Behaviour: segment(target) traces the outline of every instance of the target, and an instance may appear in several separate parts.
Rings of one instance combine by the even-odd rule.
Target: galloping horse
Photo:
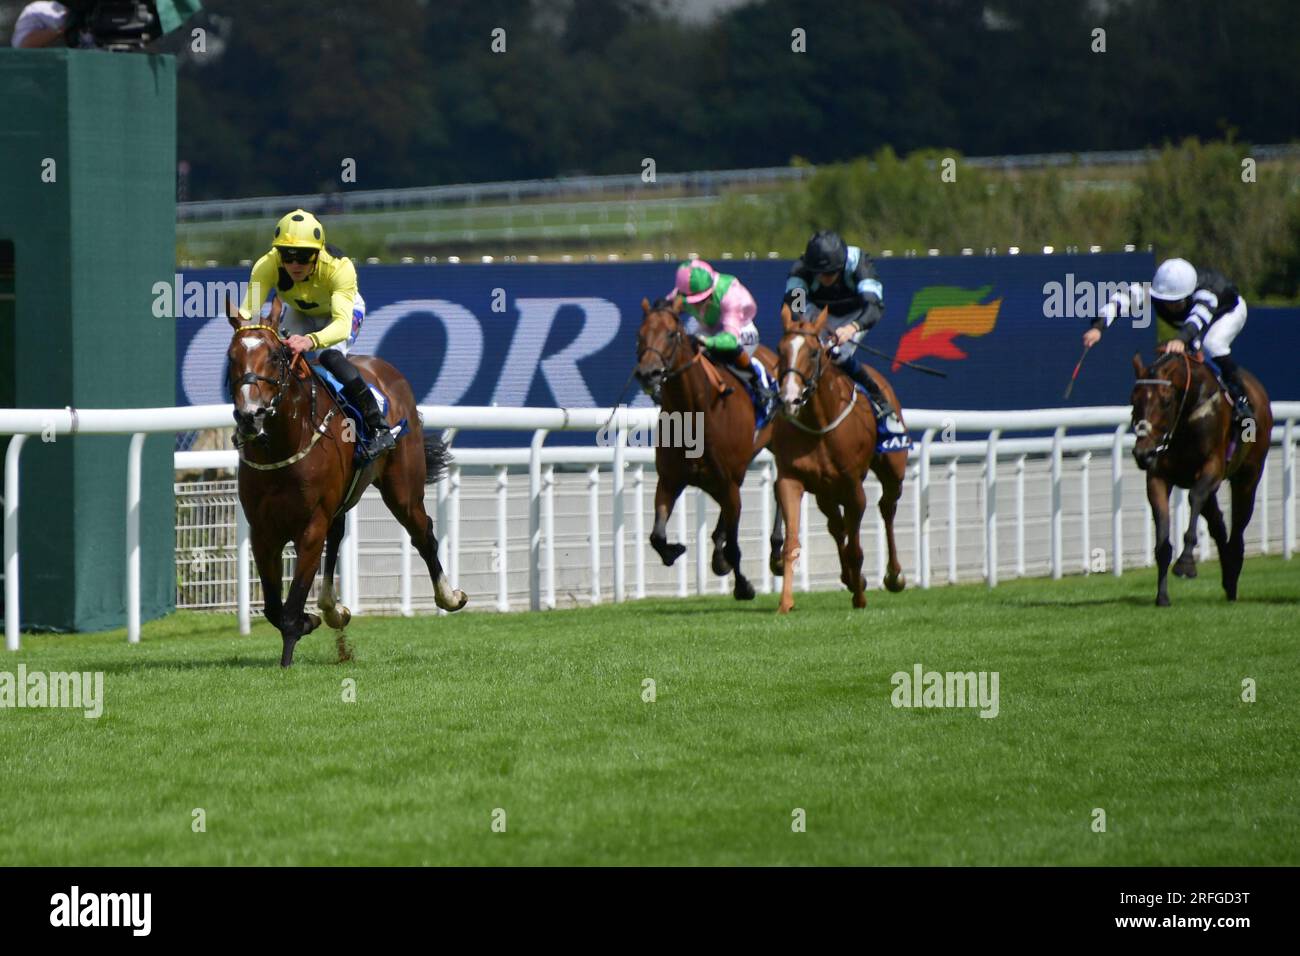
[[[1245,369],[1240,372],[1255,414],[1238,442],[1235,437],[1231,401],[1225,401],[1215,375],[1199,360],[1166,351],[1147,369],[1138,353],[1132,359],[1137,380],[1131,396],[1136,442],[1133,453],[1139,468],[1147,472],[1147,493],[1155,524],[1155,556],[1158,567],[1157,606],[1169,606],[1167,578],[1171,557],[1169,495],[1171,485],[1189,489],[1190,523],[1184,538],[1184,549],[1173,569],[1178,576],[1196,577],[1195,551],[1198,517],[1203,514],[1220,555],[1222,585],[1229,601],[1236,600],[1238,583],[1244,560],[1244,534],[1252,515],[1256,493],[1270,445],[1273,422],[1268,396],[1259,381]],[[1232,489],[1232,529],[1230,538],[1215,494],[1225,477]]]
[[[774,535],[771,559],[773,572],[784,576],[778,614],[793,610],[793,566],[800,553],[800,506],[805,488],[813,493],[838,549],[844,585],[851,591],[854,609],[866,604],[859,528],[866,505],[863,484],[868,469],[875,473],[883,489],[878,508],[886,526],[888,565],[883,584],[890,592],[902,591],[906,584],[897,555],[892,524],[906,471],[907,450],[876,454],[877,424],[868,401],[859,399],[854,382],[826,356],[821,337],[828,316],[825,308],[814,322],[794,320],[788,304],[782,308],[783,336],[780,343],[778,380],[784,416],[778,422],[770,445],[778,468],[776,492],[788,531],[783,550]],[[872,369],[870,373],[896,409],[902,408],[885,378]]]
[[[425,484],[435,481],[448,462],[447,450],[435,436],[424,437],[410,384],[390,364],[373,357],[351,357],[366,379],[387,394],[389,423],[407,419],[408,427],[388,454],[358,467],[354,462],[355,427],[299,357],[295,359],[278,332],[282,304],[277,296],[267,322],[243,322],[232,302],[227,310],[234,332],[228,352],[229,380],[241,458],[238,474],[239,499],[250,524],[251,542],[264,593],[266,618],[283,634],[282,668],[291,666],[296,642],[321,624],[321,617],[303,611],[325,547],[324,581],[317,604],[327,624],[335,629],[340,662],[351,657],[343,630],[352,615],[336,601],[332,580],[344,531],[344,513],[355,505],[368,485],[374,483],[428,567],[438,607],[454,612],[469,600],[462,590],[450,588],[439,561],[432,523],[423,506]],[[295,543],[297,562],[287,601],[281,601],[283,547],[289,540]]]
[[[724,394],[718,391],[716,370],[705,369],[708,359],[680,323],[678,304],[660,298],[653,306],[643,298],[643,320],[638,336],[636,378],[661,407],[661,414],[687,416],[700,415],[702,446],[697,457],[688,457],[686,447],[664,447],[662,439],[656,443],[655,523],[649,541],[668,567],[686,550],[684,545],[667,543],[667,522],[683,489],[688,485],[702,489],[719,504],[721,512],[713,536],[712,570],[720,576],[735,572],[733,595],[740,600],[754,599],[754,588],[741,572],[738,533],[741,505],[740,488],[751,460],[767,443],[773,430],[771,421],[755,434],[755,412],[750,399],[735,377],[728,376],[734,387]],[[764,363],[770,375],[775,369],[775,354],[761,345],[751,358]]]

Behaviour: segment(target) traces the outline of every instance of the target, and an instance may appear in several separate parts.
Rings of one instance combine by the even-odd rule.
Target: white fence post
[[[707,519],[707,496],[703,490],[696,488],[694,492],[696,520],[696,593],[701,595],[707,593],[707,578],[709,551],[706,543],[709,539]]]
[[[1016,575],[1019,579],[1026,575],[1025,537],[1025,477],[1027,456],[1022,454],[1017,457],[1015,469],[1016,477],[1015,493],[1016,499]]]
[[[588,484],[588,526],[591,572],[591,586],[590,591],[592,603],[599,604],[601,600],[600,573],[599,490],[599,465],[592,464],[587,470]]]
[[[644,486],[645,482],[644,465],[639,462],[633,470],[633,497],[635,510],[634,523],[634,560],[636,584],[635,589],[635,597],[640,600],[646,596],[645,558],[645,539]]]
[[[1053,433],[1051,455],[1051,575],[1053,579],[1061,579],[1063,572],[1062,507],[1062,450],[1065,428],[1058,426]]]
[[[911,467],[909,475],[918,491],[913,498],[913,539],[915,556],[914,579],[919,585],[923,577],[923,564],[921,543],[922,539],[923,509],[922,497],[919,491],[920,479],[920,466],[919,462]]]
[[[1260,545],[1260,553],[1265,555],[1269,553],[1270,543],[1269,527],[1270,513],[1269,472],[1267,458],[1261,469],[1258,491],[1258,502]]]
[[[495,551],[497,582],[497,610],[504,612],[509,611],[508,571],[508,466],[498,466],[496,473],[496,542]]]
[[[986,522],[985,541],[986,551],[987,583],[990,588],[996,587],[998,582],[997,511],[997,445],[1001,430],[993,429],[988,435],[985,466]]]
[[[544,468],[542,475],[543,494],[542,501],[542,532],[544,540],[545,566],[545,574],[544,607],[552,610],[556,608],[556,583],[554,503],[555,474],[553,464],[547,463]]]
[[[241,635],[249,635],[251,628],[251,586],[250,555],[251,549],[250,528],[242,504],[236,495],[235,505],[236,527],[236,576],[238,627]]]
[[[925,429],[922,435],[918,476],[918,497],[921,514],[921,524],[920,535],[917,545],[919,553],[919,584],[924,589],[931,587],[931,527],[930,504],[931,478],[931,447],[935,429]]]
[[[950,459],[947,471],[949,493],[948,498],[948,583],[953,584],[957,583],[958,577],[957,567],[958,515],[957,501],[958,491],[958,462],[956,456]]]
[[[624,416],[619,414],[613,456],[612,475],[613,509],[612,544],[613,552],[613,599],[617,604],[625,601],[625,483],[626,433]]]
[[[412,556],[413,550],[409,536],[399,525],[400,571],[400,610],[403,617],[413,617],[412,600]]]
[[[1092,452],[1084,450],[1079,457],[1079,466],[1081,493],[1080,523],[1081,533],[1082,571],[1086,576],[1091,573],[1090,516],[1089,495],[1090,465]]]
[[[347,598],[344,602],[354,614],[360,613],[361,607],[359,563],[360,548],[359,550],[360,522],[359,518],[360,502],[345,515],[345,537],[340,549],[346,553],[346,560],[342,577],[347,586]]]
[[[1283,557],[1288,560],[1292,557],[1294,547],[1296,528],[1296,498],[1297,494],[1295,468],[1295,419],[1288,417],[1284,429],[1283,448],[1284,452],[1283,469]]]
[[[1111,461],[1112,495],[1112,574],[1117,577],[1122,575],[1123,563],[1123,446],[1127,425],[1120,425],[1116,427],[1112,443]]]
[[[683,492],[676,504],[675,513],[675,520],[678,542],[685,547],[689,542],[687,513],[688,507],[688,500],[687,493]],[[681,597],[688,596],[688,573],[686,557],[684,553],[675,563],[677,575],[677,595]]]
[[[541,578],[540,574],[541,552],[541,449],[548,431],[539,428],[534,433],[530,446],[529,461],[529,526],[530,530],[529,553],[530,610],[541,610]]]
[[[770,534],[773,522],[773,496],[772,486],[774,466],[771,462],[765,462],[761,468],[760,489],[760,503],[762,534],[762,539],[766,539]],[[772,593],[772,577],[768,559],[765,557],[760,559],[759,589],[762,594]]]
[[[14,434],[9,442],[5,456],[4,511],[5,623],[7,650],[17,652],[20,648],[19,493],[19,457],[27,436],[23,434]]]
[[[141,462],[143,446],[146,437],[145,433],[134,433],[129,443],[127,469],[126,534],[126,600],[128,643],[137,645],[140,641],[141,619],[140,600],[140,542]]]

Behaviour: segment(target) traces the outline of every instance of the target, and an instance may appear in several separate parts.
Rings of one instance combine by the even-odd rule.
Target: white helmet
[[[1197,279],[1197,271],[1189,262],[1181,258],[1167,259],[1159,265],[1151,284],[1150,294],[1152,298],[1164,301],[1176,301],[1188,297],[1195,291]]]

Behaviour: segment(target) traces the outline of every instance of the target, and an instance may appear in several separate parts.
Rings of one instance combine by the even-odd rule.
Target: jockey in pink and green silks
[[[759,344],[759,335],[753,321],[758,309],[753,296],[735,276],[719,274],[704,260],[693,260],[679,265],[673,292],[682,302],[687,334],[698,339],[701,345],[743,369],[750,368],[750,357]]]

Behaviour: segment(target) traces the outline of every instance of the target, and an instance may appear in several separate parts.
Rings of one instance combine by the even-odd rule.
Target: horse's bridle
[[[784,366],[785,352],[781,349],[781,361],[778,366],[777,381],[778,389],[787,375],[792,374],[797,375],[804,383],[796,405],[802,407],[815,393],[824,369],[824,351],[819,332],[805,331],[790,330],[786,335],[797,335],[814,339],[816,343],[815,353],[817,357],[815,369],[811,376],[806,376],[798,369]]]
[[[637,364],[639,365],[646,354],[653,354],[659,357],[664,367],[665,371],[658,384],[660,390],[664,384],[681,375],[699,358],[699,352],[694,353],[690,360],[678,366],[673,365],[673,361],[686,338],[685,333],[678,318],[676,328],[667,335],[672,342],[672,347],[666,354],[662,351],[649,345],[641,346],[637,352]]]
[[[280,371],[280,378],[274,379],[249,371],[242,376],[232,385],[232,399],[235,390],[244,385],[264,382],[276,387],[275,394],[266,406],[266,418],[273,418],[283,397],[291,375],[292,361],[286,355],[278,330],[266,325],[249,325],[240,327],[235,334],[239,334],[248,331],[266,331],[272,333],[280,347],[275,352],[274,360]]]
[[[281,345],[274,358],[280,370],[280,378],[274,379],[251,372],[246,373],[237,381],[237,386],[265,382],[276,387],[276,392],[269,403],[258,434],[253,440],[263,445],[269,440],[264,428],[264,421],[274,416],[292,378],[295,363],[303,361],[299,353],[290,358],[286,354],[277,329],[263,325],[240,326],[236,333],[259,330],[270,332]],[[243,446],[247,440],[241,441],[237,430],[231,441],[240,451],[242,461],[255,469],[265,471],[280,469],[303,459],[315,446],[328,429],[330,421],[340,409],[335,401],[318,426],[315,419],[316,393],[315,376],[308,372],[311,382],[311,393],[309,403],[309,416],[313,431],[313,435],[305,447],[286,459],[271,463],[254,462],[243,455]]]
[[[1178,409],[1171,424],[1155,447],[1154,453],[1158,456],[1165,453],[1169,448],[1177,428],[1182,419],[1184,409],[1193,384],[1190,360],[1185,350],[1182,354],[1187,374],[1186,382]],[[1135,385],[1144,385],[1177,388],[1176,383],[1169,379],[1159,378],[1142,378],[1136,380]],[[1134,422],[1134,431],[1138,438],[1146,437],[1150,433],[1151,423],[1144,418]],[[1153,368],[1161,363],[1158,359]]]

